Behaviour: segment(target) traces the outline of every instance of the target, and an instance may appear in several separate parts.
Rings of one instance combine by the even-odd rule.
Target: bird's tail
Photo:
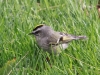
[[[72,36],[73,41],[74,40],[85,39],[88,37],[84,36]]]
[[[84,36],[76,36],[71,35],[67,36],[64,36],[59,39],[59,42],[69,42],[73,40],[86,39],[88,37]]]

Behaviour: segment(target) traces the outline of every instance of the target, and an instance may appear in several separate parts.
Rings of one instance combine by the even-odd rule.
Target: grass
[[[98,13],[96,8],[97,0],[92,1],[91,0],[79,0],[74,1],[70,0],[40,0],[40,4],[39,2],[38,4],[36,0],[1,0],[0,3],[0,49],[0,74],[5,75],[99,75],[100,73],[100,45],[100,26],[100,22],[98,17]],[[28,35],[37,24],[45,24],[50,26],[55,30],[65,32],[76,35],[85,35],[89,38],[87,40],[79,41],[74,41],[70,43],[69,47],[58,56],[54,56],[42,51],[37,45],[34,37]],[[83,10],[82,9],[84,3],[85,3],[87,7]],[[50,61],[51,62],[46,62],[46,57],[49,57]],[[92,7],[90,10],[88,7],[90,5],[90,1],[91,1],[91,5]],[[5,69],[9,69],[9,71],[5,71]],[[9,68],[8,64],[9,65],[11,66]],[[5,72],[3,73],[1,73],[1,72]],[[14,60],[16,61],[11,61]]]

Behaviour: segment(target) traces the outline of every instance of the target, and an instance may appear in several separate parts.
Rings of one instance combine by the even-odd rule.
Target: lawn
[[[100,24],[100,18],[99,18],[96,6],[98,2],[98,0],[92,0],[94,1],[88,0],[39,0],[0,0],[0,75],[99,75],[100,73]],[[39,48],[34,37],[34,36],[27,35],[33,30],[33,28],[40,24],[44,24],[48,25],[54,29],[54,30],[63,32],[75,35],[86,35],[88,39],[84,40],[72,41],[69,45],[69,47],[58,56],[52,54],[52,55],[46,52]],[[49,59],[49,61],[46,60],[47,56]]]

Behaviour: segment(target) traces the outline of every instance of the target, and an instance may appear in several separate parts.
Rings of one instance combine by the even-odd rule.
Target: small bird
[[[38,46],[43,49],[43,50],[48,52],[51,53],[58,54],[62,52],[62,50],[65,50],[68,46],[69,42],[71,42],[73,40],[85,39],[87,37],[85,36],[76,36],[61,32],[54,31],[51,27],[44,24],[42,24],[38,25],[36,28],[35,27],[31,33],[28,34],[33,35],[34,35],[36,39]]]

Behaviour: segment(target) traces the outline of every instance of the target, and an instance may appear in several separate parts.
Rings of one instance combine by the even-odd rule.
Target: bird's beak
[[[31,33],[28,34],[30,35],[35,34],[33,33],[35,32],[31,32]]]

